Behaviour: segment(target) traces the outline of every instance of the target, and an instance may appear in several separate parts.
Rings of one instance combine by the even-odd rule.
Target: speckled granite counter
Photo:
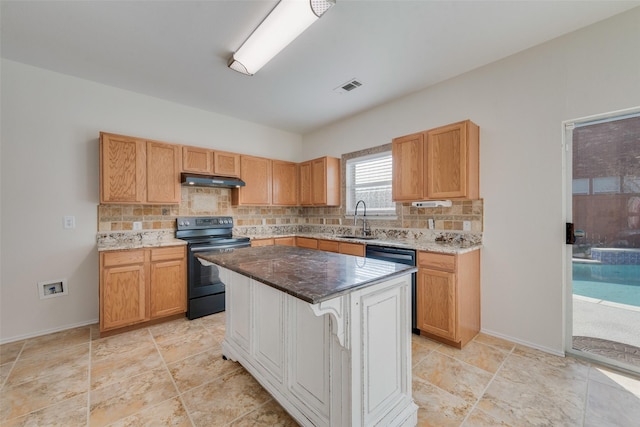
[[[195,254],[199,258],[252,278],[309,303],[314,304],[346,294],[354,290],[417,271],[416,268],[405,265],[315,250],[286,246],[259,247],[235,249],[231,252],[217,253],[210,252]]]
[[[358,238],[342,238],[334,234],[320,233],[292,233],[294,234],[247,236],[253,239],[261,239],[291,237],[302,237],[364,244],[399,248],[453,254],[461,254],[481,249],[483,244],[473,241],[461,241],[451,238],[444,241],[436,241],[409,239],[385,238],[368,238],[364,239]]]
[[[137,249],[148,247],[161,247],[168,246],[187,245],[186,241],[175,238],[175,230],[169,229],[165,230],[139,231],[103,232],[97,234],[97,239],[98,251]]]

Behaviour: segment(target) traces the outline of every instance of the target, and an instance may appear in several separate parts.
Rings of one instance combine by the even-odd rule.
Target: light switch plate
[[[74,229],[75,227],[75,216],[64,216],[63,219],[63,223],[64,229]]]

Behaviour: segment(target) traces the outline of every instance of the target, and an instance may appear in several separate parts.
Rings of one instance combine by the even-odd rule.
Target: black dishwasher
[[[391,247],[372,245],[366,245],[366,257],[386,261],[398,263],[416,267],[416,251],[411,249],[404,249]],[[419,335],[419,331],[416,324],[416,273],[411,273],[411,310],[412,332]]]

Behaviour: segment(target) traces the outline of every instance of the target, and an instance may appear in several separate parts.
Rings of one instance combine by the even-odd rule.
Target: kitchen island
[[[222,253],[202,253],[197,256],[203,264],[215,264],[219,267],[222,280],[226,285],[226,331],[222,353],[228,358],[240,362],[302,426],[414,426],[417,421],[417,407],[411,397],[410,275],[417,269],[405,265],[321,251],[285,246],[244,248]]]

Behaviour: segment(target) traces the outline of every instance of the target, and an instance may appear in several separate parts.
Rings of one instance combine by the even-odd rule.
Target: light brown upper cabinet
[[[393,178],[392,181],[392,197],[393,201],[406,201],[419,200],[423,198],[424,178],[424,160],[423,156],[424,146],[424,133],[421,132],[393,139],[392,146]]]
[[[218,151],[214,151],[213,156],[213,174],[218,175],[232,177],[240,177],[241,171],[241,167],[240,154]]]
[[[204,148],[187,146],[182,146],[182,172],[189,172],[233,177],[240,177],[240,154],[219,151],[215,151]]]
[[[294,206],[298,205],[298,184],[299,180],[298,175],[298,164],[296,163],[277,160],[272,160],[272,205],[290,206]]]
[[[143,140],[124,136],[100,133],[100,203],[140,203],[145,200],[146,180],[146,147]]]
[[[180,181],[179,177],[181,158],[180,146],[119,135],[100,133],[100,203],[123,203],[176,204],[180,203]]]
[[[213,170],[213,151],[203,148],[186,146],[182,146],[182,172],[188,172],[206,174],[211,174]]]
[[[146,145],[147,171],[146,177],[147,187],[147,192],[146,203],[171,204],[179,204],[181,200],[180,177],[180,166],[181,158],[180,147],[176,145],[157,142],[147,141]]]
[[[340,206],[340,159],[331,157],[323,157],[317,159],[311,160],[300,164],[300,204],[304,206]]]
[[[394,176],[393,175],[393,201],[402,201],[453,199],[477,199],[479,195],[479,127],[469,120],[393,139],[392,151]]]
[[[272,200],[272,160],[265,158],[240,155],[241,173],[241,177],[247,186],[232,190],[232,205],[270,205]]]

